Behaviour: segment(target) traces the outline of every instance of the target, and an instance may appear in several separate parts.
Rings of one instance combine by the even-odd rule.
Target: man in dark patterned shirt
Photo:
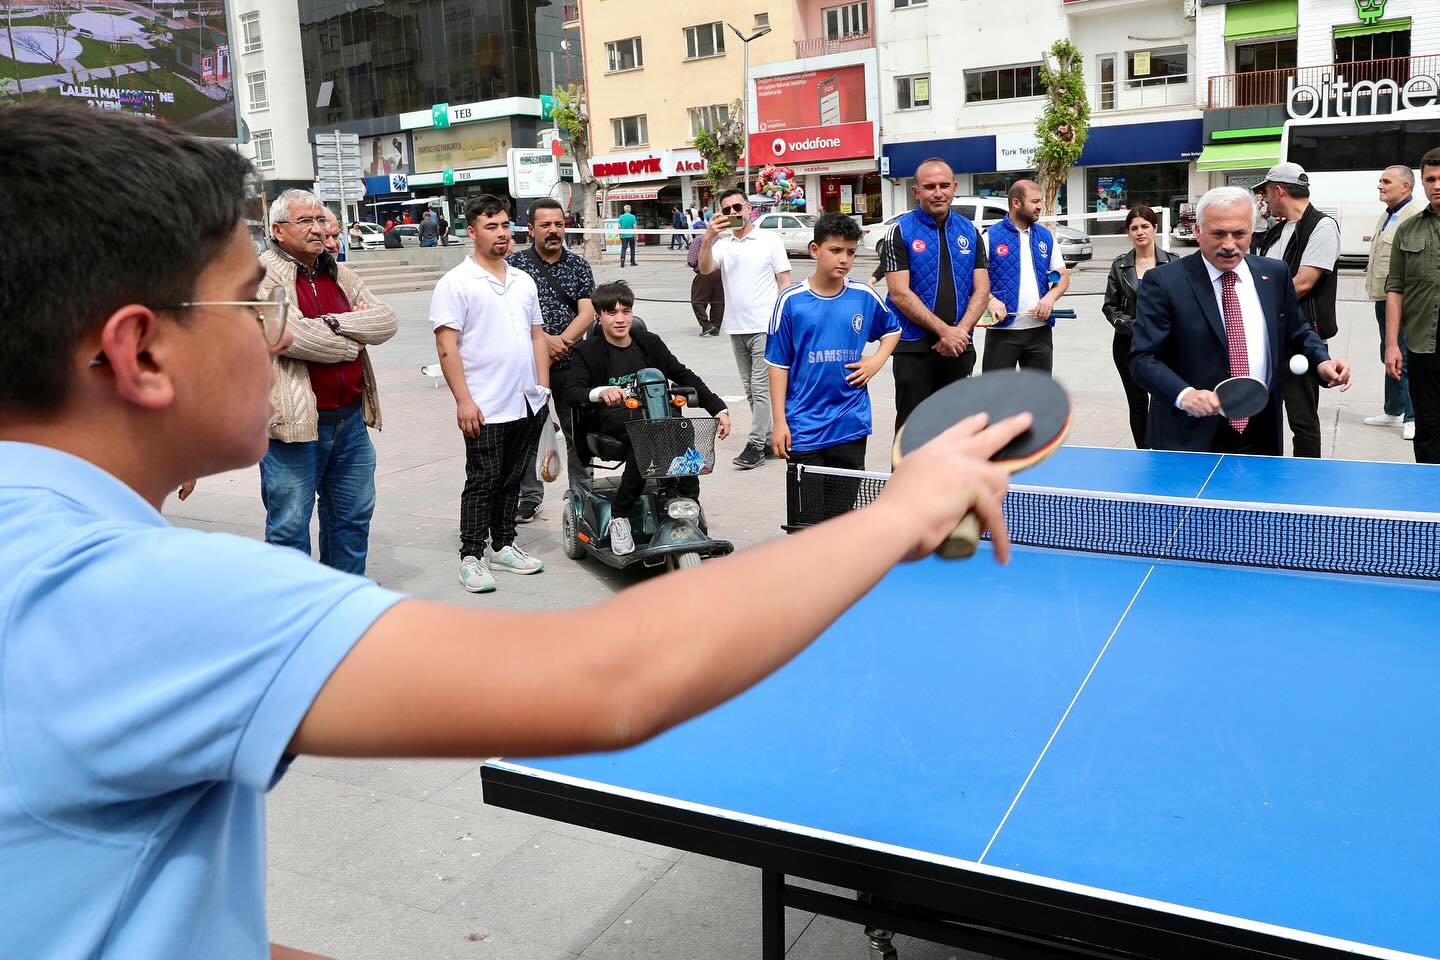
[[[544,330],[550,341],[551,364],[550,373],[552,397],[569,452],[567,470],[577,469],[571,436],[570,407],[564,396],[570,373],[569,350],[584,336],[595,316],[591,298],[595,283],[588,261],[565,248],[565,216],[563,207],[555,199],[541,198],[532,203],[529,213],[532,246],[509,256],[506,262],[530,275],[537,285]],[[536,475],[537,448],[531,451],[523,476],[517,518],[519,523],[528,523],[539,515],[544,492],[543,485]]]

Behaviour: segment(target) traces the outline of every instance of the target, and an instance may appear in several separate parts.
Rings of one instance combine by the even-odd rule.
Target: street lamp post
[[[734,25],[727,22],[727,25],[742,43],[744,53],[743,60],[743,82],[742,109],[744,132],[744,187],[747,204],[750,196],[749,130],[748,115],[749,83],[748,58],[748,47],[749,43],[771,32],[771,28],[767,26],[759,28],[749,36],[744,35]]]

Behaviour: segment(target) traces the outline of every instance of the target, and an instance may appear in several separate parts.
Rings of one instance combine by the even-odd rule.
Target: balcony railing
[[[562,4],[562,24],[567,27],[578,25],[580,18],[580,11],[579,2],[567,2]]]
[[[1440,55],[1426,55],[1329,64],[1311,67],[1290,68],[1230,74],[1209,78],[1205,108],[1213,110],[1240,107],[1276,106],[1284,104],[1289,81],[1293,77],[1296,86],[1310,86],[1318,90],[1324,81],[1342,78],[1352,85],[1363,82],[1393,81],[1397,86],[1403,86],[1413,75],[1440,75]]]
[[[1087,84],[1086,91],[1092,115],[1118,110],[1141,110],[1183,106],[1193,108],[1197,102],[1193,76],[1187,74],[1143,79],[1094,82]]]
[[[815,57],[836,53],[841,53],[873,48],[876,44],[873,33],[865,33],[836,38],[818,38],[794,41],[796,59]]]

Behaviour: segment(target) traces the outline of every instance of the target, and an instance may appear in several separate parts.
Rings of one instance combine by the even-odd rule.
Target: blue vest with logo
[[[923,209],[915,209],[898,218],[891,236],[892,242],[899,239],[907,244],[910,289],[933,311],[939,283],[941,228]],[[973,223],[953,210],[944,218],[944,242],[949,245],[951,270],[956,297],[957,316],[939,318],[948,324],[955,325],[967,306],[972,293],[976,251],[980,238]],[[887,306],[901,321],[901,339],[909,341],[924,339],[930,332],[912,322],[887,295]]]
[[[1008,217],[988,227],[989,245],[989,275],[991,286],[991,295],[1005,305],[1007,312],[1005,320],[993,326],[1000,328],[1012,323],[1018,308],[1022,261],[1021,240],[1020,231]],[[1050,288],[1049,267],[1054,246],[1054,238],[1050,231],[1038,223],[1029,229],[1031,261],[1039,296],[1044,297]],[[1053,316],[1048,322],[1054,326]]]

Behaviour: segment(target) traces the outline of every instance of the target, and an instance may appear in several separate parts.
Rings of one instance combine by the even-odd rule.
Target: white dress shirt
[[[1268,384],[1270,367],[1266,321],[1255,283],[1248,262],[1243,260],[1233,271],[1236,275],[1235,292],[1241,309],[1249,368],[1249,376]],[[1223,328],[1224,324],[1223,288],[1221,278],[1224,272],[1202,257],[1202,261],[1208,274]],[[1185,396],[1194,388],[1188,387],[1177,396],[1176,407],[1180,407]],[[1213,389],[1215,385],[1208,385],[1202,389]]]

